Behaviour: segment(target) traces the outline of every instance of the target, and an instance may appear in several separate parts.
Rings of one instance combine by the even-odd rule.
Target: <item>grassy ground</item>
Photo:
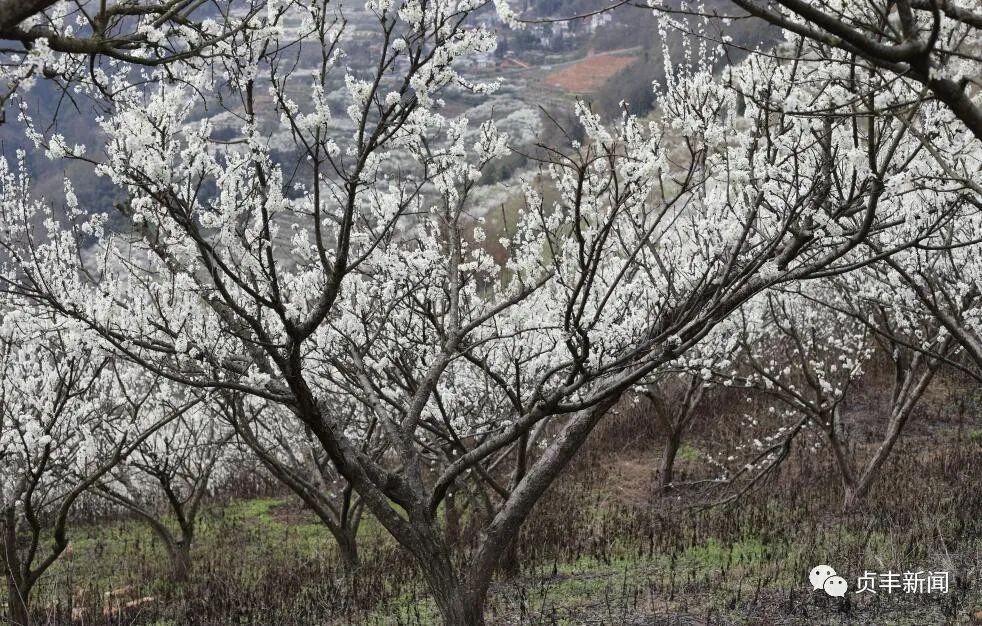
[[[656,444],[629,424],[601,430],[572,471],[551,491],[522,532],[523,569],[515,578],[496,581],[487,610],[491,624],[928,624],[982,623],[982,492],[982,436],[973,430],[932,429],[904,439],[863,509],[845,515],[838,510],[841,497],[830,463],[821,455],[797,455],[773,482],[728,508],[692,508],[689,504],[705,494],[682,492],[666,496],[653,493]],[[361,569],[353,577],[343,578],[335,565],[335,550],[329,534],[289,496],[214,503],[204,516],[194,552],[194,579],[184,588],[164,582],[168,560],[148,529],[136,520],[121,520],[75,528],[70,551],[43,580],[35,601],[50,623],[67,623],[74,608],[76,623],[177,624],[434,624],[437,615],[412,567],[370,517],[360,529]],[[951,579],[949,594],[848,595],[840,600],[810,589],[806,572],[816,564],[831,564],[853,587],[862,571],[949,571]],[[678,458],[683,477],[701,472],[701,443],[697,437]],[[131,610],[104,613],[106,592],[117,591],[111,605],[146,598]]]

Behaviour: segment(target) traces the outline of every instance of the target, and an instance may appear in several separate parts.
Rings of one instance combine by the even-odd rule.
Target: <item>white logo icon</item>
[[[831,576],[825,580],[823,587],[824,591],[830,596],[835,597],[844,597],[847,591],[848,586],[845,579],[837,575],[835,576]]]
[[[827,565],[819,565],[811,569],[809,576],[809,580],[813,587],[813,590],[824,590],[829,596],[836,597],[844,597],[847,591],[848,585],[844,578],[838,576],[833,568]]]
[[[827,565],[819,565],[813,568],[812,568],[809,574],[809,580],[813,587],[813,590],[819,590],[823,589],[824,582],[830,577],[835,576],[836,574],[835,570],[831,567]]]

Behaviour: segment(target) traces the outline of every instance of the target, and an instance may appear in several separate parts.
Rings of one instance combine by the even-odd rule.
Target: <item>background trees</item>
[[[978,99],[977,79],[982,60],[978,55],[979,36],[982,31],[982,15],[975,7],[952,0],[901,0],[897,2],[844,3],[834,1],[807,2],[800,0],[782,0],[764,5],[753,0],[732,0],[735,4],[752,15],[815,43],[814,53],[827,61],[847,67],[859,63],[921,85],[932,97],[946,106],[977,139],[982,139],[982,111]]]
[[[163,544],[171,561],[171,577],[176,582],[187,582],[192,565],[191,551],[201,506],[210,489],[214,475],[229,473],[228,461],[231,433],[213,414],[217,409],[214,405],[198,404],[149,436],[94,486],[93,491],[144,520]],[[137,406],[145,403],[145,396],[129,391],[127,400]],[[180,398],[180,391],[168,389],[168,393]],[[166,517],[172,517],[177,528],[173,528]]]
[[[818,282],[790,292],[768,294],[739,315],[742,322],[740,345],[743,353],[735,359],[745,373],[727,381],[756,387],[791,409],[791,423],[817,425],[833,458],[843,485],[845,509],[854,506],[863,499],[942,363],[953,355],[954,341],[931,319],[911,317],[900,299],[880,300],[871,295],[877,287],[862,282],[880,279],[868,269],[848,275],[848,282]],[[855,413],[882,413],[885,420],[874,451],[865,459],[857,458],[850,441],[855,439]],[[892,391],[886,399],[869,399],[862,381],[883,369],[883,363],[889,363],[892,371]],[[784,461],[786,455],[774,455],[773,462]],[[795,427],[790,432],[800,434],[802,429]],[[891,283],[880,283],[888,290]]]
[[[67,548],[69,516],[77,500],[159,429],[197,403],[160,393],[157,380],[136,382],[141,376],[98,348],[93,337],[40,311],[23,306],[5,311],[0,340],[0,382],[0,433],[0,466],[4,482],[0,483],[0,500],[2,540],[0,554],[7,587],[9,619],[14,624],[30,624],[31,589]],[[140,402],[131,402],[129,393],[140,394]]]
[[[21,88],[29,90],[38,79],[53,81],[77,111],[81,107],[70,94],[70,85],[86,81],[110,91],[116,87],[103,82],[106,77],[104,69],[120,62],[138,66],[159,67],[176,60],[190,60],[211,54],[213,47],[226,41],[234,33],[248,26],[247,16],[260,8],[247,3],[197,2],[186,0],[167,0],[163,2],[94,2],[86,0],[75,2],[59,2],[55,0],[7,0],[0,5],[0,38],[5,44],[0,53],[4,60],[0,75],[5,83],[0,95],[0,120],[5,120],[8,104]]]

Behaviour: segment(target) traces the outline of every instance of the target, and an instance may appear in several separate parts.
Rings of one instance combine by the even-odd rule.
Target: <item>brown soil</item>
[[[631,54],[601,54],[587,57],[557,70],[546,76],[545,83],[573,93],[585,93],[594,92],[603,87],[609,79],[636,61],[637,57]]]

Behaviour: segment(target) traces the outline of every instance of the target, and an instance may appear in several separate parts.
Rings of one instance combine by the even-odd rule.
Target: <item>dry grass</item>
[[[974,412],[966,423],[932,407],[918,429],[903,439],[861,510],[840,513],[841,491],[828,456],[797,450],[774,479],[728,508],[691,508],[693,503],[713,499],[713,494],[692,488],[665,496],[655,492],[654,472],[661,447],[661,435],[643,413],[626,411],[604,422],[575,463],[544,498],[521,531],[522,570],[515,578],[495,582],[487,610],[491,624],[918,624],[969,623],[982,608],[982,429]],[[39,624],[77,624],[412,624],[429,626],[438,620],[415,567],[367,515],[359,535],[363,565],[352,578],[340,575],[331,536],[290,497],[215,502],[199,537],[192,583],[179,588],[162,581],[167,561],[147,529],[132,519],[75,529],[73,559],[59,563],[38,591]],[[864,570],[946,569],[953,575],[948,595],[829,598],[807,586],[806,572],[817,563],[830,563],[851,582]],[[724,397],[710,401],[688,443],[692,450],[713,449],[740,435],[727,411],[733,403]],[[133,597],[155,599],[108,617],[102,613],[105,592],[129,586]],[[679,475],[696,479],[709,471],[695,453],[680,456]],[[466,561],[477,530],[472,515],[464,515],[460,559]]]

